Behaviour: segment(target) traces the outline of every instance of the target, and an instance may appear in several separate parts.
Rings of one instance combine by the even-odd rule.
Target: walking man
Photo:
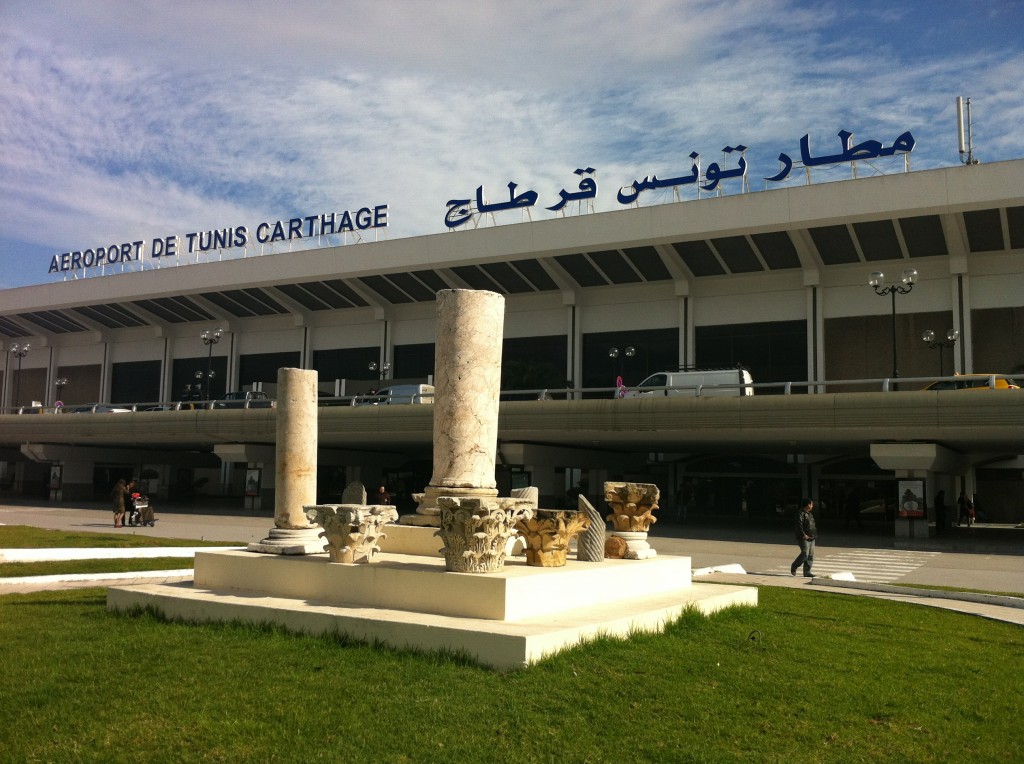
[[[795,533],[796,539],[800,549],[800,553],[791,565],[791,575],[795,576],[798,566],[803,565],[803,577],[812,577],[812,572],[816,534],[816,527],[812,513],[814,502],[808,498],[802,498],[796,520]]]

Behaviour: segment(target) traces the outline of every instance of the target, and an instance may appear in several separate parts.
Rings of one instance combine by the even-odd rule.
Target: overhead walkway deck
[[[866,452],[870,443],[913,442],[936,444],[958,453],[1024,453],[1024,390],[994,391],[934,391],[807,394],[717,398],[661,397],[595,400],[502,402],[500,409],[499,440],[503,443],[526,443],[585,448],[661,451],[694,450],[740,452]],[[209,449],[221,443],[270,444],[275,443],[276,409],[165,411],[107,414],[49,414],[0,416],[0,445],[10,447],[34,444],[182,449]],[[431,405],[324,407],[319,410],[319,445],[339,448],[430,446],[434,411]]]

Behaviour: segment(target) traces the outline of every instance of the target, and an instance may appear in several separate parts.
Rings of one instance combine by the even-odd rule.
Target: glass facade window
[[[147,361],[125,362],[112,364],[111,373],[111,386],[110,403],[127,403],[158,402],[160,398],[160,386],[162,363],[158,360]]]
[[[697,327],[695,332],[696,348],[695,358],[696,366],[704,368],[731,367],[741,365],[749,369],[754,383],[769,382],[802,381],[807,378],[807,326],[804,320]],[[772,390],[757,390],[757,394],[769,394]]]
[[[679,330],[675,328],[662,329],[636,330],[584,334],[582,341],[582,378],[580,386],[588,388],[609,388],[609,397],[619,375],[627,386],[636,385],[652,373],[677,369],[679,365]],[[595,392],[591,397],[604,397]]]

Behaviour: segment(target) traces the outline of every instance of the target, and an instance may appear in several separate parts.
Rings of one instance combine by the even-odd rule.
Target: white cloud
[[[612,3],[364,2],[94,2],[87,4],[7,0],[0,13],[0,240],[59,251],[103,242],[165,235],[389,202],[393,236],[440,232],[446,199],[473,193],[479,184],[497,199],[510,179],[541,194],[540,207],[574,184],[574,168],[598,167],[601,209],[614,208],[614,189],[645,173],[685,173],[693,149],[715,162],[724,144],[746,143],[752,180],[775,171],[778,151],[795,151],[800,135],[811,131],[814,146],[825,146],[842,127],[886,142],[910,128],[918,139],[915,168],[955,163],[953,101],[957,93],[974,96],[976,145],[982,158],[1020,157],[1024,60],[1003,8],[997,32],[975,30],[991,44],[978,47],[953,3],[936,2],[937,12],[922,20],[878,0],[851,5],[771,0]],[[19,252],[0,245],[0,271],[10,284],[45,280],[45,267],[10,269]],[[897,34],[911,22],[920,27],[921,44]]]

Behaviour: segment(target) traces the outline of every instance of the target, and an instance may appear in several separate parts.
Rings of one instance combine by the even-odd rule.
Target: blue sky
[[[2,0],[0,4],[0,288],[54,281],[47,271],[54,253],[241,225],[389,203],[389,239],[443,232],[447,199],[471,196],[479,185],[498,198],[510,180],[541,195],[533,218],[545,218],[560,189],[575,189],[577,167],[597,167],[599,211],[618,209],[615,190],[644,175],[677,176],[689,171],[691,151],[701,152],[703,165],[721,160],[724,145],[746,144],[751,190],[777,171],[779,151],[799,156],[799,138],[809,132],[815,155],[839,150],[839,129],[888,144],[906,129],[917,139],[910,166],[918,170],[957,164],[955,95],[972,97],[975,154],[983,163],[1024,156],[1024,0],[946,1],[636,0],[632,2],[499,2],[488,0],[383,0],[204,2]],[[849,168],[822,168],[816,180],[848,178]],[[670,191],[650,192],[641,203],[666,203]],[[881,171],[898,172],[901,161],[875,162]],[[519,222],[515,212],[505,212],[498,223]]]

